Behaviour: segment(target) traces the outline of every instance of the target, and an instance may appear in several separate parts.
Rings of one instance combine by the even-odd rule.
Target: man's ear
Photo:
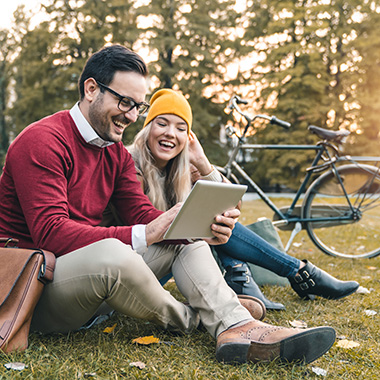
[[[84,83],[84,96],[87,101],[92,102],[97,96],[100,91],[100,89],[96,82],[94,78],[88,78]]]

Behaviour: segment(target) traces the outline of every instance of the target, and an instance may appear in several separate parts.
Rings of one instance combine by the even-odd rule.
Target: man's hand
[[[162,241],[165,233],[174,219],[182,205],[182,203],[178,203],[170,209],[148,224],[147,223],[145,232],[146,236],[146,240],[147,246],[149,246],[155,243]]]
[[[238,218],[240,215],[240,210],[233,208],[235,209],[230,209],[226,211],[223,215],[217,215],[215,219],[216,223],[211,225],[211,230],[215,237],[204,239],[204,241],[211,245],[218,245],[227,243],[232,233],[232,231]]]

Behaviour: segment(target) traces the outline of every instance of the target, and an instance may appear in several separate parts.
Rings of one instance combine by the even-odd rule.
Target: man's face
[[[113,94],[106,90],[104,90],[94,81],[93,85],[98,86],[89,106],[88,118],[91,125],[99,136],[105,141],[120,142],[124,131],[129,125],[137,120],[138,116],[138,111],[135,107],[128,112],[122,112],[118,107],[119,99]],[[144,76],[134,72],[124,72],[120,71],[115,73],[114,80],[107,86],[112,90],[123,96],[127,96],[138,103],[144,102],[146,93],[146,80]]]

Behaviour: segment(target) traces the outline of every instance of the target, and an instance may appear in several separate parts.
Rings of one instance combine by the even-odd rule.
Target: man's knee
[[[110,273],[123,273],[127,275],[125,272],[132,272],[137,270],[142,266],[146,266],[141,256],[134,251],[130,246],[125,244],[119,240],[114,238],[107,239],[104,239],[92,245],[91,265],[95,267],[98,271]]]
[[[99,257],[98,267],[105,275],[104,279],[113,288],[117,284],[121,285],[127,288],[132,289],[136,287],[140,288],[159,285],[158,280],[144,260],[142,256],[134,251],[130,246],[123,243],[117,239],[111,239],[102,240],[101,247],[105,253]]]

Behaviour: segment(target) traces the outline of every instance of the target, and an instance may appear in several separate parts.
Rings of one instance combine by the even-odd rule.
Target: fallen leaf
[[[326,376],[327,374],[327,370],[322,369],[322,368],[317,367],[313,367],[311,368],[314,373],[321,376]]]
[[[152,334],[152,336],[148,336],[136,338],[131,341],[134,343],[140,344],[144,345],[147,345],[156,343],[160,343],[160,342],[159,338],[155,338]]]
[[[299,320],[292,320],[294,321],[290,321],[289,323],[292,327],[299,328],[307,328],[307,323],[305,321]]]
[[[106,327],[103,331],[103,332],[108,334],[112,333],[115,329],[117,325],[117,323],[114,324],[114,325],[110,327]]]
[[[129,365],[133,367],[136,367],[140,369],[144,369],[146,366],[146,364],[140,361],[136,362],[131,362]]]
[[[370,294],[370,291],[368,289],[361,286],[360,285],[356,291],[356,293],[363,294]]]
[[[365,310],[364,313],[368,316],[372,316],[377,314],[378,313],[374,310]]]
[[[341,340],[337,343],[337,347],[339,347],[343,348],[348,349],[360,346],[360,344],[356,342],[349,340],[343,339],[345,340]]]
[[[374,266],[367,266],[367,269],[370,270],[377,270],[378,268]]]
[[[21,362],[10,362],[12,363],[8,363],[4,364],[5,368],[9,370],[16,370],[21,371],[23,370],[28,366]]]

